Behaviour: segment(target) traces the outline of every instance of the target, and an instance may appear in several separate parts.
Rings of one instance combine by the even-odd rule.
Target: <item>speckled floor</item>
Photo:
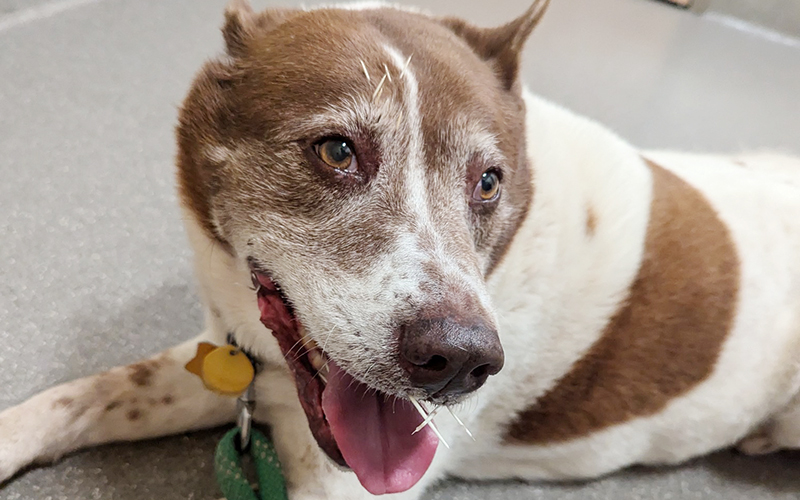
[[[0,0],[0,297],[0,410],[54,384],[138,359],[199,332],[201,320],[173,186],[173,130],[177,106],[196,68],[222,46],[218,32],[224,0]],[[530,42],[524,72],[533,90],[603,122],[642,147],[721,151],[764,148],[800,153],[800,44],[771,42],[648,0],[554,0],[552,9]],[[211,475],[211,454],[219,430],[138,443],[112,445],[72,455],[54,465],[30,470],[0,488],[0,499],[214,499],[219,495]],[[599,481],[570,485],[482,484],[449,482],[430,491],[430,498],[444,500],[509,499],[703,499],[736,500],[800,498],[800,454],[786,454],[754,459],[724,452],[679,468],[627,471]],[[438,13],[457,13],[485,24],[497,24],[522,11],[528,1],[428,0],[424,7]]]

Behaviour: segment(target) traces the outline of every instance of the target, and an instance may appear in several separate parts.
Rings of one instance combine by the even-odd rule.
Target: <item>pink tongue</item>
[[[327,385],[322,396],[322,407],[336,442],[347,464],[354,471],[364,488],[374,495],[403,492],[415,485],[425,473],[433,459],[439,441],[428,426],[413,436],[412,431],[424,420],[409,402],[393,398],[389,400],[355,380],[331,361]]]

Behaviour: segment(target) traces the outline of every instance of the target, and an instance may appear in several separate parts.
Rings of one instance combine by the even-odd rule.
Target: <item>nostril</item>
[[[424,364],[419,366],[425,369],[431,371],[443,371],[447,366],[447,359],[442,356],[438,355],[434,355]]]
[[[490,376],[499,372],[503,364],[503,352],[496,332],[478,320],[474,325],[463,325],[448,318],[440,319],[421,319],[399,327],[399,360],[400,366],[408,376],[408,382],[432,395],[459,395],[471,392],[482,386]]]
[[[488,376],[489,364],[485,364],[477,367],[470,372],[470,375],[475,378],[478,379]]]

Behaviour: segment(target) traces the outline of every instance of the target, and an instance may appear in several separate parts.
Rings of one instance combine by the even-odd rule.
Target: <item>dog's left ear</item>
[[[550,0],[535,0],[525,13],[516,19],[504,25],[494,28],[480,28],[470,24],[459,18],[445,18],[441,22],[461,38],[473,49],[476,54],[493,66],[505,89],[510,90],[516,81],[518,76],[522,48],[533,29],[539,22],[546,10]]]
[[[241,57],[245,55],[250,42],[258,32],[266,32],[275,28],[297,12],[295,9],[275,8],[258,13],[254,12],[248,0],[230,0],[225,10],[225,22],[222,31],[228,54],[233,57]]]

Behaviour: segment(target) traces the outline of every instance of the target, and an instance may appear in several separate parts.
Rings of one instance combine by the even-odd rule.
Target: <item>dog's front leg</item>
[[[149,438],[219,425],[233,420],[235,415],[235,398],[223,397],[204,389],[202,382],[184,369],[184,365],[195,355],[197,343],[201,340],[209,340],[211,335],[204,335],[163,352],[150,359],[64,384],[45,391],[16,406],[0,412],[0,484],[28,464],[53,460],[71,451],[103,443]]]

